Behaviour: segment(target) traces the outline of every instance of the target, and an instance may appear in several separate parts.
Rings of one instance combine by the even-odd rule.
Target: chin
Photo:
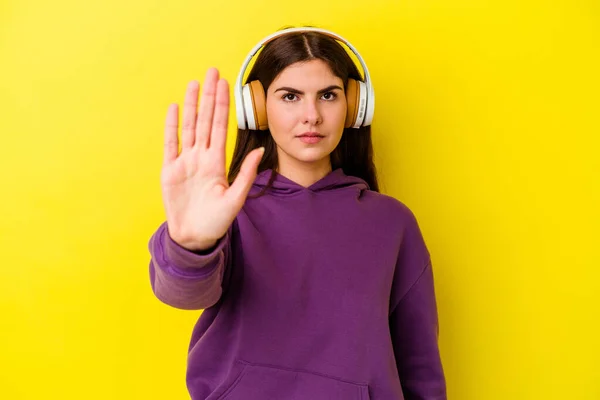
[[[319,161],[325,158],[329,157],[333,149],[329,149],[321,147],[315,147],[311,148],[307,148],[297,151],[293,153],[294,158],[296,158],[302,161],[310,162]]]
[[[318,149],[306,149],[303,151],[288,153],[290,157],[304,163],[314,163],[323,161],[325,159],[329,159],[330,153],[323,149]]]

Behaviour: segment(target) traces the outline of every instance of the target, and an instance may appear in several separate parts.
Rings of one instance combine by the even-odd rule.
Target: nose
[[[318,106],[317,101],[313,100],[307,100],[305,103],[304,114],[303,118],[305,124],[316,125],[322,122],[322,118],[321,113]]]

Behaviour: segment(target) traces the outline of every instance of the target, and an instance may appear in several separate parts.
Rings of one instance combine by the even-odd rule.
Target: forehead
[[[318,89],[331,84],[341,84],[342,80],[334,74],[329,66],[322,60],[316,59],[308,61],[298,62],[290,65],[280,72],[280,73],[274,80],[271,86],[291,86],[296,88],[318,86]]]

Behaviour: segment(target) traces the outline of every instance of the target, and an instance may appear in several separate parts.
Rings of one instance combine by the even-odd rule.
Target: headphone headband
[[[243,77],[250,62],[255,54],[266,44],[279,37],[290,33],[301,32],[318,32],[342,42],[355,54],[361,65],[364,73],[364,81],[366,88],[368,98],[366,107],[373,109],[374,95],[369,72],[365,62],[355,47],[345,39],[339,35],[330,31],[321,28],[303,27],[298,27],[281,30],[267,36],[251,49],[243,63],[235,83],[234,91],[236,108],[238,115],[238,127],[241,128],[240,113],[244,111],[243,96]]]

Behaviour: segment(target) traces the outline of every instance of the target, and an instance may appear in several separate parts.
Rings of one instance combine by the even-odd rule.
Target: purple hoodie
[[[204,309],[193,331],[188,355],[187,386],[192,400],[439,400],[446,399],[445,379],[438,347],[438,321],[430,256],[414,215],[405,205],[392,197],[372,191],[363,179],[346,175],[340,167],[307,188],[279,174],[266,194],[256,199],[248,198],[228,231],[213,248],[201,253],[186,250],[170,239],[166,223],[162,224],[150,239],[150,281],[156,297],[170,306],[182,309]],[[265,187],[273,170],[269,169],[258,174],[249,194],[255,194]]]

